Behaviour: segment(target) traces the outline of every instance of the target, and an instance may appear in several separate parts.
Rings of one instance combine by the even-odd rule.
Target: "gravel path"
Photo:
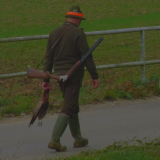
[[[82,132],[83,136],[89,138],[89,146],[79,149],[72,148],[73,140],[70,133],[69,128],[67,128],[61,140],[62,144],[67,145],[67,151],[62,153],[58,153],[53,150],[48,149],[47,146],[48,142],[49,142],[53,127],[58,115],[56,114],[49,114],[44,118],[42,127],[38,127],[38,122],[36,121],[32,127],[28,128],[28,124],[30,120],[31,116],[26,116],[19,118],[11,118],[0,121],[0,159],[9,160],[24,160],[41,159],[47,157],[51,157],[68,155],[78,153],[82,150],[89,149],[102,149],[111,144],[115,141],[126,140],[130,140],[136,137],[135,139],[142,139],[146,137],[148,141],[159,137],[160,133],[160,97],[156,97],[146,100],[126,101],[104,102],[92,105],[81,106],[81,111],[79,115],[80,119]]]

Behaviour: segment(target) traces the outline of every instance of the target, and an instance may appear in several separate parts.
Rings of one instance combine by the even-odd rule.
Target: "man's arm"
[[[88,71],[91,76],[94,88],[95,89],[97,88],[99,83],[98,80],[98,75],[95,64],[93,59],[92,52],[86,59],[84,62],[84,66],[86,67]],[[82,31],[78,33],[76,38],[77,40],[77,45],[81,53],[81,57],[82,56],[89,50],[89,48],[86,37],[85,33]]]
[[[51,86],[49,82],[43,82],[42,84],[42,88],[45,90],[50,90],[51,88]]]
[[[45,61],[43,72],[44,70],[44,72],[49,71],[51,73],[53,66],[53,51],[51,49],[52,45],[51,38],[50,34],[48,39],[46,52]],[[51,80],[49,79],[44,79],[43,82],[48,82]]]
[[[93,86],[94,89],[98,88],[99,83],[98,79],[92,79],[93,85]]]

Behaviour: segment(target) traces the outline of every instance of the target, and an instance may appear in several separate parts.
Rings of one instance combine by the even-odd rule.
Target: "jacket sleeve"
[[[81,29],[76,35],[76,43],[78,48],[79,48],[81,55],[81,57],[86,54],[89,49],[88,42],[87,44],[87,39],[85,34]],[[95,64],[93,59],[92,52],[86,59],[84,62],[84,66],[86,67],[88,71],[91,76],[92,79],[98,79],[98,75]]]
[[[53,66],[53,51],[50,51],[52,46],[51,38],[50,34],[48,39],[46,53],[45,59],[44,68],[43,70],[44,72],[49,71],[51,73]],[[43,82],[48,82],[51,80],[49,79],[44,79]]]

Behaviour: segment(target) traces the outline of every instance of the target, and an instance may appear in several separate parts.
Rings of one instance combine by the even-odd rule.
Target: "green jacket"
[[[80,60],[83,55],[89,50],[89,47],[87,41],[86,36],[83,30],[79,28],[78,27],[78,26],[72,23],[66,21],[63,25],[55,29],[50,33],[47,46],[47,54],[53,45],[65,30],[70,26],[74,26],[74,27],[69,29],[64,35],[57,45],[54,48],[48,55],[46,58],[46,61],[44,67],[44,71],[51,71],[54,66],[54,70],[57,75],[65,75],[70,68],[79,60]],[[86,67],[90,74],[93,80],[94,79],[98,79],[98,75],[93,59],[92,54],[90,54],[81,66],[75,73],[75,76],[79,77],[83,77],[84,75],[84,66]],[[44,79],[44,82],[49,82],[49,79]]]

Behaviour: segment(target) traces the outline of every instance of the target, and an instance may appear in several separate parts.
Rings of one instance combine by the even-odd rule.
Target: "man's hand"
[[[42,87],[44,90],[48,90],[49,89],[50,91],[51,87],[50,83],[44,82],[42,83]]]
[[[99,83],[98,79],[92,79],[93,85],[93,86],[94,89],[98,88]]]

